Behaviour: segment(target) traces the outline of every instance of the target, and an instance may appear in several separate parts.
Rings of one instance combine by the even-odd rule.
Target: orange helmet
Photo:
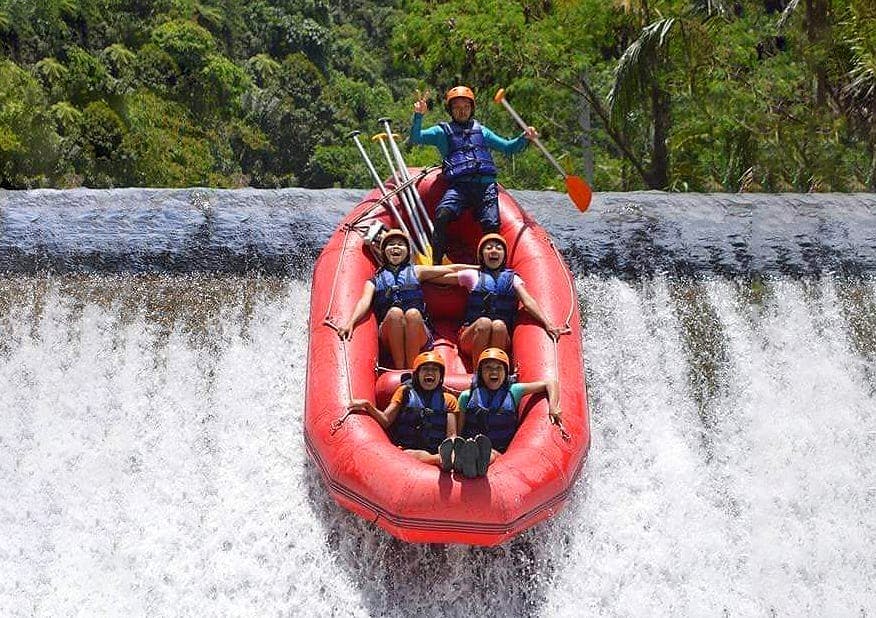
[[[481,265],[483,261],[482,254],[482,249],[486,243],[492,240],[501,243],[505,250],[506,255],[504,260],[507,261],[508,246],[504,237],[497,233],[490,233],[483,236],[478,243],[477,252],[477,262]]]
[[[505,351],[500,348],[492,347],[484,350],[479,356],[477,366],[479,371],[482,362],[488,359],[493,359],[498,360],[504,364],[507,373],[510,371],[510,361],[508,356]]]
[[[395,237],[399,237],[405,240],[410,253],[411,243],[410,239],[406,233],[400,229],[394,228],[385,232],[380,242],[380,251],[382,256],[386,245],[389,239]]]
[[[419,354],[414,360],[412,369],[415,374],[421,366],[428,363],[438,364],[442,373],[445,371],[445,362],[441,356],[433,351],[427,351]]]
[[[469,88],[465,86],[456,86],[447,91],[445,98],[445,108],[449,113],[450,109],[450,104],[453,99],[458,98],[465,98],[470,100],[473,110],[475,106],[475,99],[473,91]]]

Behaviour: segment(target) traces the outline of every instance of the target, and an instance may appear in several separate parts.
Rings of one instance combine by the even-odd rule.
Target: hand
[[[352,326],[348,324],[338,328],[336,332],[341,340],[350,340],[352,335]]]
[[[418,91],[417,93],[418,97],[414,104],[414,112],[420,114],[425,114],[428,110],[427,99],[425,95],[421,95]]]
[[[539,136],[537,131],[533,126],[528,126],[524,131],[524,137],[529,140],[533,140]]]
[[[567,334],[572,330],[568,327],[563,327],[546,325],[545,329],[549,335],[554,341],[558,340],[561,335]]]

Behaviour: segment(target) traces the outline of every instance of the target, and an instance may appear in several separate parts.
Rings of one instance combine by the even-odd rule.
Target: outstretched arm
[[[450,264],[448,265],[436,265],[432,266],[426,265],[418,265],[414,267],[417,277],[420,282],[446,283],[456,283],[456,273],[462,270],[473,268],[471,265],[461,264]],[[450,274],[451,279],[443,279]]]
[[[399,411],[400,404],[392,401],[384,411],[379,409],[372,403],[365,399],[354,399],[348,404],[347,409],[352,412],[359,413],[363,412],[368,414],[378,422],[384,430],[388,430],[394,421]]]
[[[367,313],[370,309],[375,290],[374,284],[369,280],[364,284],[362,294],[359,299],[348,322],[338,328],[337,333],[340,338],[348,340],[351,338],[354,327]]]
[[[549,413],[552,422],[560,421],[561,411],[559,404],[559,388],[557,380],[551,379],[551,380],[523,383],[517,385],[521,390],[521,396],[535,393],[546,392],[548,397]]]
[[[535,299],[529,294],[524,285],[521,283],[515,285],[515,290],[521,302],[526,310],[541,323],[552,339],[557,340],[561,334],[565,334],[569,330],[560,327],[551,325],[548,321],[546,317]]]
[[[528,140],[534,139],[538,134],[534,127],[529,127],[522,133],[516,137],[510,140],[504,138],[498,135],[488,128],[483,127],[483,131],[485,142],[488,147],[499,151],[508,156],[519,153],[525,149],[528,144]]]

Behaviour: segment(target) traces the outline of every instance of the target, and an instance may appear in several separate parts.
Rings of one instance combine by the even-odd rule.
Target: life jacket
[[[444,389],[440,386],[429,392],[423,392],[414,387],[412,381],[402,382],[406,387],[405,402],[389,429],[390,437],[395,444],[407,449],[418,449],[427,451],[431,453],[437,453],[439,445],[446,437],[447,414],[445,410]]]
[[[481,317],[485,317],[502,320],[510,331],[513,327],[517,312],[518,300],[517,294],[513,287],[515,270],[505,268],[496,275],[492,272],[481,268],[478,281],[468,296],[464,324],[470,324]]]
[[[405,311],[412,308],[418,309],[425,319],[426,315],[424,297],[421,285],[416,276],[414,266],[408,264],[396,271],[384,266],[374,276],[375,293],[373,303],[374,310],[377,316],[378,322],[382,322],[390,308],[398,307]]]
[[[497,391],[491,391],[479,384],[476,374],[472,382],[469,400],[466,405],[466,413],[462,436],[466,438],[472,438],[479,434],[487,435],[492,443],[493,448],[502,453],[506,450],[518,427],[518,417],[515,403],[510,391],[511,382],[507,380]]]
[[[442,163],[444,176],[450,181],[469,175],[494,176],[497,174],[497,169],[490,152],[485,143],[482,127],[476,120],[463,124],[455,122],[449,123],[445,122],[439,123],[447,138],[448,144],[448,153]]]

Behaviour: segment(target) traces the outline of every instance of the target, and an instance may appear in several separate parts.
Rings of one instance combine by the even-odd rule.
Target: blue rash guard
[[[439,124],[424,130],[422,126],[423,114],[414,113],[413,120],[410,131],[410,143],[436,146],[440,152],[442,159],[446,159],[449,153],[449,144],[447,136]],[[519,153],[526,148],[528,142],[523,133],[511,140],[504,139],[483,125],[480,125],[486,147],[501,152],[507,156]],[[495,176],[478,176],[477,181],[484,184],[495,182]]]

